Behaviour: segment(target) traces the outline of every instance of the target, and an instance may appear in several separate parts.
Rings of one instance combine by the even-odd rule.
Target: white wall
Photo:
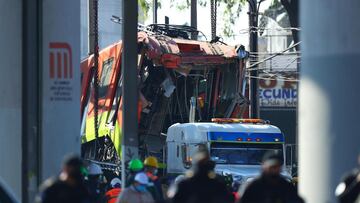
[[[0,134],[0,161],[1,165],[0,170],[0,176],[14,191],[17,197],[21,198],[21,125],[22,118],[21,113],[21,77],[22,65],[21,61],[22,55],[22,25],[21,27],[22,19],[22,4],[21,0],[0,0],[0,25],[1,29],[0,36],[0,42],[1,46],[0,53]]]

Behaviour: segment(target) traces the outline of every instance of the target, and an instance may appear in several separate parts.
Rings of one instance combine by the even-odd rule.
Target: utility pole
[[[157,24],[157,14],[158,4],[158,0],[153,0],[153,24]]]
[[[165,16],[165,21],[166,29],[169,30],[169,25],[168,27],[169,23],[169,17],[167,16]]]
[[[335,195],[336,188],[344,174],[358,167],[358,161],[360,137],[358,133],[360,131],[359,118],[360,107],[359,105],[360,95],[356,93],[359,85],[360,65],[360,53],[358,49],[360,42],[359,36],[360,30],[360,23],[351,23],[360,17],[360,1],[356,0],[341,1],[335,0],[329,0],[325,2],[329,6],[324,9],[324,1],[300,1],[301,32],[302,44],[301,48],[302,58],[299,103],[299,181],[299,192],[308,203],[334,203],[338,201]],[[346,189],[345,188],[336,191],[341,192]]]
[[[249,23],[250,31],[249,38],[250,52],[254,53],[257,52],[258,48],[258,34],[257,30],[258,24],[258,13],[257,0],[248,0],[249,6]],[[259,108],[258,87],[258,65],[255,65],[250,72],[250,103],[251,101],[250,108],[250,117],[253,118],[259,118]],[[256,57],[250,57],[252,62],[256,64]]]
[[[94,30],[94,23],[95,25],[94,18],[94,11],[93,7],[94,3],[94,0],[88,0],[88,54],[90,55],[94,53],[94,39],[95,35]]]
[[[22,31],[23,35],[22,70],[22,152],[22,202],[26,203],[34,201],[37,191],[37,187],[41,182],[41,151],[40,114],[39,103],[40,105],[40,57],[41,53],[40,30],[41,1],[35,0],[23,0],[23,18]],[[33,174],[30,177],[29,174]]]
[[[215,39],[216,37],[216,31],[217,15],[217,0],[210,0],[210,11],[211,27],[211,40]]]
[[[197,28],[197,0],[191,0],[191,27],[195,28],[196,30]],[[197,38],[196,34],[192,34],[191,38],[194,40],[197,40]]]
[[[138,157],[138,129],[137,106],[138,102],[137,75],[137,43],[138,5],[137,1],[131,0],[125,0],[123,3],[123,22],[122,26],[123,34],[123,53],[122,57],[123,93],[122,101],[123,99],[122,136],[122,145],[121,149],[122,151],[121,164],[122,186],[125,187],[126,183],[126,175],[125,171],[126,167],[126,162],[135,157]]]

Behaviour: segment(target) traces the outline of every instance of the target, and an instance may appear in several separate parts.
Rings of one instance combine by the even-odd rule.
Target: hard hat
[[[89,175],[88,172],[87,168],[83,166],[82,168],[81,166],[80,172],[81,170],[81,174],[85,177],[87,177]]]
[[[92,163],[87,167],[88,170],[88,174],[91,175],[99,175],[103,174],[101,167],[97,164],[93,163]]]
[[[143,169],[143,164],[141,160],[137,159],[132,159],[129,163],[129,164],[128,168],[133,171],[139,171]]]
[[[142,173],[137,173],[134,179],[135,181],[139,183],[144,185],[148,185],[149,183],[148,177],[145,173],[141,172]]]
[[[118,178],[114,178],[112,179],[110,184],[112,188],[119,187],[121,187],[121,180]]]
[[[153,167],[158,168],[159,166],[157,158],[153,156],[150,156],[146,158],[144,162],[145,167],[146,166],[150,166]]]

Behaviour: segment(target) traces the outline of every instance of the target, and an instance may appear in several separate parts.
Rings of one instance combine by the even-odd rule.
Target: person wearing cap
[[[133,183],[135,175],[140,172],[143,171],[144,165],[143,167],[143,163],[140,159],[134,158],[135,159],[131,159],[128,165],[129,172],[130,174],[127,179],[126,182],[126,187],[128,187]]]
[[[115,203],[121,191],[121,180],[118,178],[116,177],[111,180],[110,185],[111,186],[110,190],[106,192],[105,197],[106,201],[104,202],[111,203]]]
[[[79,157],[74,155],[69,155],[71,156],[66,157],[64,161],[60,175],[56,178],[51,178],[45,181],[40,188],[40,194],[36,197],[35,202],[40,203],[63,203],[65,202],[70,203],[89,202],[90,198],[86,188],[83,182],[82,169],[83,165],[82,161]]]
[[[175,203],[233,203],[234,201],[231,193],[227,190],[226,185],[217,178],[215,172],[214,173],[215,163],[211,159],[207,147],[204,145],[198,145],[198,151],[194,157],[194,163],[193,167],[191,171],[187,173],[187,177],[178,183],[177,190],[172,200]]]
[[[85,182],[91,197],[91,202],[98,202],[103,198],[103,194],[106,192],[101,190],[102,178],[103,171],[99,165],[94,163],[90,163],[87,167],[88,174],[87,179]]]
[[[280,174],[282,169],[283,163],[283,159],[281,153],[276,151],[272,151],[265,154],[262,165],[262,172],[260,177],[256,178],[249,183],[245,188],[240,189],[240,203],[260,203],[264,202],[275,203],[304,203],[297,193],[296,189],[293,184],[287,180]]]
[[[134,181],[131,185],[131,186],[125,189],[121,192],[119,197],[117,201],[117,203],[154,203],[154,199],[153,199],[151,194],[147,191],[147,187],[149,183],[149,180],[146,174],[142,172],[135,174]]]
[[[164,200],[161,184],[157,175],[159,164],[157,158],[153,156],[148,156],[144,161],[144,171],[148,177],[149,179],[149,183],[148,190],[152,195],[155,201],[158,202],[163,202]]]

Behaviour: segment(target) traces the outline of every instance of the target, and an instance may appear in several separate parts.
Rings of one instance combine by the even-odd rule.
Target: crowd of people
[[[90,163],[85,168],[81,159],[76,156],[71,156],[65,159],[61,172],[58,177],[50,179],[44,182],[37,197],[36,202],[41,203],[99,203],[200,203],[301,203],[305,201],[298,195],[297,191],[293,184],[281,176],[283,161],[281,155],[274,153],[269,153],[264,156],[261,175],[253,180],[241,185],[237,191],[233,191],[233,187],[229,186],[224,178],[216,174],[214,170],[215,164],[211,159],[207,149],[203,149],[198,151],[193,159],[194,165],[186,174],[177,176],[166,190],[163,186],[162,181],[157,175],[159,164],[157,159],[152,156],[146,158],[143,163],[140,159],[132,159],[128,165],[128,174],[124,189],[122,189],[123,184],[118,177],[114,177],[111,181],[107,182],[103,176],[103,172],[100,166],[94,163]],[[336,192],[341,203],[355,202],[360,190],[360,176],[358,170],[351,175],[345,178],[343,183],[340,184]]]
[[[118,202],[123,203],[145,203],[166,202],[162,190],[162,186],[157,175],[159,164],[156,158],[152,156],[146,158],[143,163],[140,159],[133,159],[129,162],[128,167],[129,174],[125,184],[126,188],[122,190],[122,183],[119,177],[113,177],[109,183],[105,177],[102,169],[98,164],[90,163],[85,166],[81,158],[74,156],[69,156],[64,161],[60,174],[56,177],[52,177],[44,182],[36,199],[36,202],[41,203],[114,203]]]

